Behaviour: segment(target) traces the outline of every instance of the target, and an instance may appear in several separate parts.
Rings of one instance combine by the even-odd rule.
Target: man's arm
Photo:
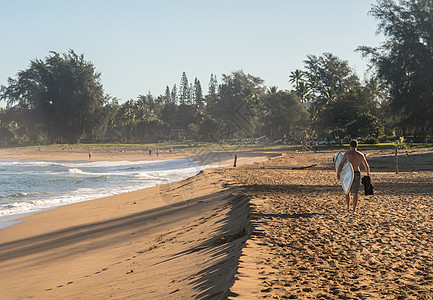
[[[362,164],[363,164],[367,174],[367,176],[370,176],[370,168],[368,163],[366,159],[364,153],[362,156]]]
[[[340,180],[340,173],[343,166],[343,164],[347,158],[347,157],[346,153],[347,154],[346,152],[343,156],[343,158],[342,158],[339,166],[337,172],[337,179]]]

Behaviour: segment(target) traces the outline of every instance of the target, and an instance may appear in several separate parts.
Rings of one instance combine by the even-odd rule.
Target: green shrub
[[[402,149],[407,149],[411,147],[406,143],[406,141],[404,137],[400,137],[397,141],[394,142],[394,144],[397,148]]]
[[[381,143],[386,143],[393,142],[399,139],[398,138],[398,137],[394,135],[386,136],[388,135],[382,135],[384,136],[380,136],[378,140]]]
[[[362,141],[366,144],[376,144],[380,141],[376,138],[372,137],[368,137],[366,138]]]

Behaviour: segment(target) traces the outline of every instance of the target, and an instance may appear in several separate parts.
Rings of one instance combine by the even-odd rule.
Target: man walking
[[[360,182],[361,176],[359,167],[362,162],[368,177],[370,174],[370,168],[367,162],[364,154],[357,150],[358,146],[358,142],[355,140],[350,141],[350,150],[344,154],[340,164],[337,173],[337,177],[340,181],[340,174],[343,164],[346,159],[350,162],[353,168],[354,172],[354,179],[351,188],[350,193],[346,194],[346,199],[347,211],[350,212],[350,208],[349,207],[350,203],[351,193],[353,198],[352,211],[356,215],[356,208],[358,200],[358,194],[360,186]]]

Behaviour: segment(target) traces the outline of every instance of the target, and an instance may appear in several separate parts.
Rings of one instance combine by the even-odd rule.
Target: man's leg
[[[352,194],[353,198],[353,213],[356,213],[356,209],[358,200],[358,193],[354,193]]]
[[[346,200],[347,212],[350,212],[349,203],[350,205],[350,193],[347,193],[346,196]]]
[[[353,201],[352,206],[353,204],[353,208],[352,212],[355,214],[356,214],[356,210],[358,199],[358,195],[360,184],[360,172],[355,172],[354,175],[354,179],[352,185],[351,190]]]

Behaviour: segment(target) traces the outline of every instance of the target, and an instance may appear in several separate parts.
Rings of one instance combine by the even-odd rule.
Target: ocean
[[[137,190],[162,184],[182,180],[198,174],[201,170],[216,166],[203,166],[190,159],[182,159],[158,161],[120,161],[116,162],[98,161],[30,161],[10,159],[0,159],[0,229],[10,226],[17,223],[14,219],[34,213],[64,205]]]

